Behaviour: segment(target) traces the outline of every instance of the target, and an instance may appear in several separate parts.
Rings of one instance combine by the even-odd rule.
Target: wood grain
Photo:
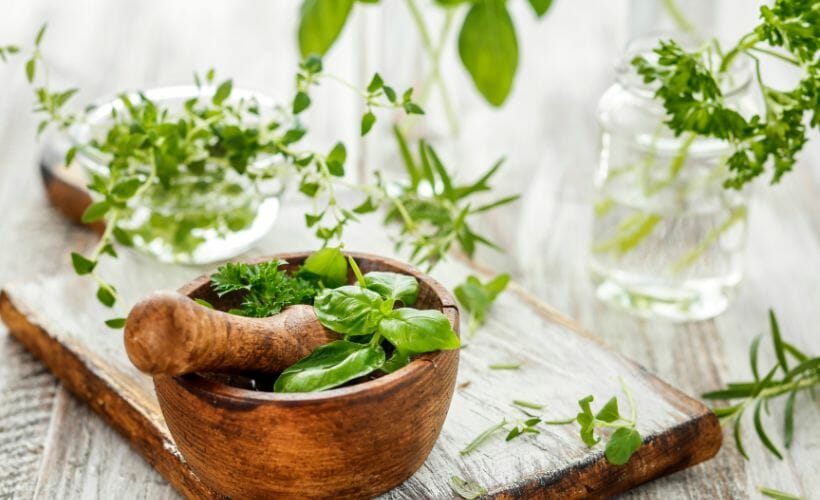
[[[500,296],[498,306],[487,327],[461,351],[463,361],[458,380],[461,388],[457,391],[439,440],[422,468],[401,486],[384,497],[450,496],[449,475],[457,474],[479,482],[500,498],[541,496],[554,494],[568,497],[605,496],[709,458],[717,452],[721,437],[714,415],[697,402],[677,392],[631,362],[603,347],[597,339],[576,333],[582,328],[517,290]],[[494,421],[517,415],[510,403],[513,398],[539,401],[550,400],[548,417],[562,417],[577,412],[575,400],[590,392],[600,401],[618,392],[617,377],[601,377],[601,373],[621,374],[635,394],[644,446],[626,467],[609,466],[599,448],[589,449],[579,441],[575,427],[548,428],[538,437],[506,443],[498,437],[467,457],[459,457],[458,451]],[[89,366],[122,385],[119,392],[141,391],[138,400],[149,421],[157,421],[159,413],[148,388],[137,373],[113,343],[100,348],[100,335],[111,335],[94,319],[99,308],[91,294],[79,293],[90,285],[80,278],[61,277],[7,287],[8,302],[26,313],[34,324],[49,325],[48,335],[56,336],[65,345],[84,353],[81,357],[107,361]],[[168,279],[167,272],[153,271],[151,265],[125,272],[132,278],[129,294],[148,287],[161,274]],[[438,267],[438,276],[447,287],[475,270],[456,260]],[[36,304],[64,294],[67,287],[76,291],[74,300],[46,308]],[[522,364],[522,369],[507,374],[486,369],[491,362],[513,362]],[[300,237],[285,225],[279,235],[292,244]],[[127,265],[136,267],[139,256],[123,253]],[[371,238],[370,247],[389,246],[389,242]],[[299,209],[293,206],[282,215],[285,222],[291,212]],[[366,222],[360,231],[371,234]],[[77,320],[76,311],[88,311]],[[43,336],[44,330],[27,330]],[[203,415],[201,410],[187,414]],[[124,301],[135,300],[125,294]]]
[[[222,310],[208,308],[179,293],[157,292],[136,303],[129,313],[124,332],[125,349],[130,360],[139,369],[147,374],[171,376],[197,372],[253,371],[263,373],[277,373],[294,364],[320,346],[339,339],[338,335],[324,328],[310,305],[294,305],[273,316],[266,318],[248,318],[226,313]]]

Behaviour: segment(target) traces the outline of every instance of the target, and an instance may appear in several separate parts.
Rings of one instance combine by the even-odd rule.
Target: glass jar
[[[658,42],[656,37],[637,40],[629,45],[622,63],[617,67],[617,80],[605,93],[599,102],[598,117],[601,131],[600,160],[595,178],[594,215],[590,266],[597,296],[603,301],[644,317],[661,317],[679,321],[706,319],[718,315],[728,307],[734,290],[742,279],[742,252],[745,244],[749,195],[748,190],[724,189],[723,184],[728,172],[729,145],[725,141],[688,134],[677,136],[664,124],[666,115],[661,102],[653,98],[654,90],[643,83],[629,62],[637,54],[647,55]],[[749,93],[751,76],[747,62],[739,61],[721,85],[727,103],[746,116],[754,110],[755,104]]]
[[[191,264],[204,264],[231,258],[245,251],[268,233],[276,218],[284,185],[280,176],[260,175],[275,170],[279,157],[263,156],[255,160],[244,175],[225,165],[207,161],[196,169],[185,167],[166,184],[156,178],[144,192],[129,200],[127,207],[119,212],[118,226],[133,240],[134,247],[164,262]],[[74,162],[82,165],[90,177],[97,175],[105,177],[108,171],[106,155],[87,146],[90,139],[106,133],[113,113],[122,113],[125,105],[119,97],[97,107],[90,112],[84,124],[70,129],[70,143],[84,146],[79,148]],[[148,90],[142,93],[160,109],[179,110],[190,98],[211,98],[214,90],[210,87],[176,86]],[[228,102],[257,107],[258,113],[248,113],[243,119],[262,122],[276,115],[286,122],[288,114],[269,97],[242,89],[233,89]],[[134,102],[138,102],[139,95],[128,96]]]

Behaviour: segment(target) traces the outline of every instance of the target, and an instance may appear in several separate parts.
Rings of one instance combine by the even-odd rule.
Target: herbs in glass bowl
[[[245,250],[268,231],[275,220],[282,191],[286,159],[280,154],[275,145],[282,135],[298,125],[287,111],[268,97],[245,90],[233,89],[230,79],[217,86],[213,84],[213,73],[208,73],[205,83],[193,86],[165,87],[121,95],[91,110],[68,129],[71,145],[67,158],[84,167],[95,202],[83,215],[84,223],[104,219],[111,235],[121,244],[132,245],[162,261],[201,264],[230,258]]]

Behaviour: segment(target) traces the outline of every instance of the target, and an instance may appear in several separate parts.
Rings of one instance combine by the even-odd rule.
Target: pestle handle
[[[290,306],[277,315],[265,318],[250,318],[230,314],[205,307],[185,296],[174,292],[157,292],[137,303],[128,315],[124,337],[126,351],[131,362],[141,371],[151,374],[177,375],[194,372],[247,371],[271,373],[280,372],[312,352],[316,348],[339,338],[320,324],[312,307],[305,305]]]

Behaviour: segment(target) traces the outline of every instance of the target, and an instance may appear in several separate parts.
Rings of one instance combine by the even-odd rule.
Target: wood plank
[[[585,335],[579,325],[515,287],[501,297],[487,326],[463,349],[458,389],[440,439],[424,466],[400,487],[387,494],[385,498],[452,497],[448,477],[455,473],[483,485],[500,498],[558,494],[577,497],[592,494],[611,494],[709,458],[718,450],[721,437],[715,418],[702,405],[671,388],[638,366],[602,346],[599,340]],[[95,303],[89,281],[71,276],[57,276],[6,286],[0,309],[14,335],[53,369],[69,388],[130,440],[132,445],[176,487],[187,496],[209,495],[184,466],[167,434],[148,378],[135,370],[126,360],[119,334],[110,332],[100,321],[114,314]],[[626,467],[613,467],[604,460],[600,447],[589,449],[580,441],[574,426],[548,428],[540,435],[507,443],[498,437],[472,454],[461,458],[458,453],[474,436],[503,417],[517,415],[510,403],[513,398],[548,402],[547,417],[554,418],[577,414],[577,400],[591,392],[599,402],[619,392],[617,376],[623,376],[635,395],[639,426],[646,443]],[[124,252],[118,265],[101,268],[121,290],[127,305],[149,290],[181,284],[200,270],[185,267],[159,266],[138,255]],[[292,205],[282,216],[276,246],[310,244],[303,229],[286,224],[300,208]],[[476,271],[458,260],[440,264],[434,276],[450,287]],[[382,248],[388,254],[390,242],[373,240],[373,226],[365,222],[348,241],[357,241],[369,250]],[[508,372],[488,370],[488,363],[513,362],[523,364],[520,370]]]

